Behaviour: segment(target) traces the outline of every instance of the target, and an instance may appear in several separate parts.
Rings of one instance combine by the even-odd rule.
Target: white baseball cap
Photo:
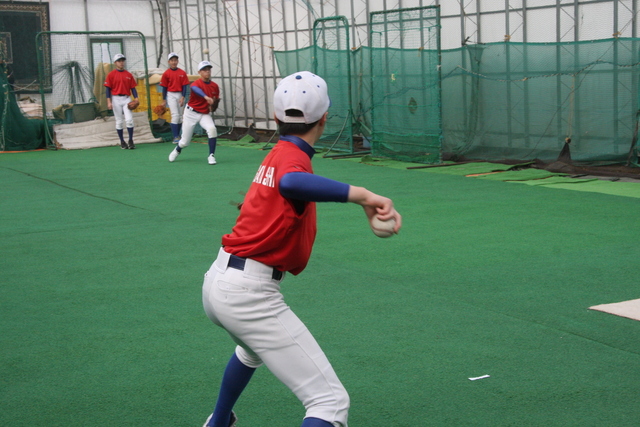
[[[126,60],[125,56],[123,54],[119,53],[114,56],[113,62],[115,62],[119,60],[124,59]]]
[[[177,53],[173,52],[168,54],[168,60],[170,60],[174,57],[179,57]]]
[[[276,117],[280,122],[287,123],[300,123],[311,124],[321,119],[323,115],[327,112],[331,104],[326,83],[322,78],[307,71],[301,71],[290,75],[281,80],[276,89],[274,95],[274,105]],[[286,112],[293,109],[303,112],[303,117],[295,116],[288,116]]]
[[[198,67],[198,71],[199,71],[207,67],[212,67],[212,64],[208,61],[203,61],[199,63]]]

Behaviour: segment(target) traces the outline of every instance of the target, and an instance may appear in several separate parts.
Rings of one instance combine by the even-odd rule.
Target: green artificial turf
[[[300,276],[287,275],[282,285],[286,301],[308,326],[328,356],[351,396],[350,425],[357,427],[480,426],[636,426],[640,417],[640,322],[590,310],[588,306],[640,298],[637,243],[640,229],[637,198],[539,185],[514,185],[500,181],[390,167],[373,167],[363,162],[325,159],[318,155],[314,160],[315,173],[368,188],[393,198],[405,221],[400,234],[387,240],[374,237],[359,206],[330,203],[318,205],[318,237],[309,265]],[[78,151],[43,151],[0,155],[0,426],[201,426],[214,405],[222,372],[235,347],[224,331],[211,324],[202,310],[200,290],[203,275],[216,255],[222,235],[230,231],[238,212],[231,202],[240,202],[266,152],[220,143],[216,166],[207,165],[207,145],[191,144],[173,164],[166,161],[172,144],[140,144],[134,152],[113,147]],[[236,406],[240,427],[299,426],[305,411],[295,397],[265,369],[261,367]],[[484,374],[490,378],[469,381]]]

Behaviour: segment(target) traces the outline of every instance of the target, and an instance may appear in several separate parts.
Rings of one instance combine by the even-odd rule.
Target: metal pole
[[[242,92],[244,96],[242,98],[243,104],[243,108],[244,126],[248,127],[247,113],[248,111],[247,97],[246,77],[244,72],[245,68],[245,64],[243,51],[244,45],[241,28],[242,28],[240,17],[240,7],[239,2],[236,5],[236,11],[238,18],[238,34],[239,52],[240,80],[242,88]],[[247,19],[247,9],[245,6],[245,22]],[[251,54],[250,53],[247,48],[247,54]],[[249,68],[250,66],[250,60],[249,62]]]
[[[186,7],[185,2],[180,1],[179,5],[180,17],[181,26],[182,44],[184,52],[185,64],[190,64],[190,70],[194,71],[193,70],[193,62],[191,53],[190,46],[187,39],[188,35],[188,24],[186,16]]]
[[[274,36],[273,32],[270,32],[270,41],[269,45],[271,46],[271,63],[272,67],[271,72],[272,77],[271,80],[275,89],[276,83],[276,63],[274,53],[275,44],[274,43]],[[270,124],[273,120],[273,114],[271,114],[271,103],[269,102],[270,98],[269,94],[265,93],[265,99],[266,125],[267,129],[271,129]],[[269,28],[273,28],[273,21],[272,8],[270,0],[268,0],[268,6]],[[265,89],[267,86],[265,80]]]
[[[507,145],[511,148],[513,141],[513,127],[512,125],[513,117],[512,102],[511,104],[512,94],[511,69],[511,45],[508,38],[505,36],[505,45],[504,47],[506,51],[506,70],[507,108]],[[506,35],[510,35],[509,0],[505,0],[505,23]]]
[[[573,110],[571,114],[574,119],[573,133],[576,137],[575,139],[578,145],[580,144],[581,134],[580,125],[579,104],[580,106],[579,97],[579,92],[576,90],[579,77],[579,75],[573,75],[575,76],[573,80],[574,84],[572,88],[573,105],[572,106]],[[574,42],[580,41],[579,38],[579,0],[574,0]],[[574,43],[574,70],[578,70],[580,63],[579,45]]]
[[[469,145],[472,138],[471,134],[468,130],[470,128],[471,112],[467,105],[469,105],[469,96],[473,97],[473,82],[475,77],[469,77],[472,83],[472,87],[469,90],[469,86],[467,83],[468,78],[466,73],[462,73],[461,75],[462,85],[461,83],[462,91],[462,103],[463,109],[462,109],[464,129],[467,130],[464,134],[464,144]],[[465,35],[465,21],[464,8],[462,3],[460,3],[461,45],[462,46],[460,50],[461,62],[463,69],[467,69],[467,53],[469,52],[465,45],[466,36]]]
[[[637,17],[638,11],[637,4],[637,0],[633,0],[632,5],[632,37],[635,38],[637,37]]]
[[[88,5],[88,0],[84,0],[84,8],[85,26],[85,30],[88,31],[89,31],[89,24]]]
[[[260,54],[262,69],[262,76],[260,77],[264,103],[265,113],[268,112],[267,82],[266,72],[265,67],[265,49],[266,45],[260,24],[262,21],[262,9],[259,3],[257,6],[258,10],[257,12],[258,20],[258,31],[260,38]],[[254,112],[253,120],[254,124],[257,122],[257,119]],[[257,105],[257,102],[254,103]],[[252,86],[253,89],[253,83]]]
[[[226,13],[225,2],[216,1],[217,21],[219,23],[222,16],[224,16],[224,36],[221,29],[222,25],[218,25],[218,34],[219,38],[224,38],[226,47],[226,53],[227,57],[225,61],[221,42],[220,51],[220,59],[222,65],[226,63],[227,67],[228,76],[227,80],[230,93],[223,95],[231,101],[231,129],[235,128],[235,123],[236,109],[234,88],[235,82],[232,76],[232,64],[229,40],[230,40],[229,22],[228,13]],[[223,10],[217,9],[222,5]]]
[[[618,24],[619,13],[618,6],[618,1],[616,0],[614,2],[613,15],[614,13],[613,19],[614,23],[613,34],[616,34],[613,40],[614,48],[613,84],[613,98],[612,96],[613,104],[613,116],[614,134],[613,145],[614,152],[618,153],[619,129],[619,104],[618,96],[619,78],[620,78],[618,65],[619,61]]]
[[[200,0],[196,0],[196,5],[198,21],[198,32],[200,48],[199,55],[200,60],[204,60],[204,50],[205,46],[204,41],[207,40],[203,36],[203,27],[202,20],[204,20],[204,25],[206,28],[206,15],[203,15],[202,13]],[[207,56],[206,60],[209,60],[209,55],[207,52]]]
[[[556,107],[560,114],[556,114],[556,133],[558,136],[558,142],[562,145],[564,143],[560,137],[563,133],[562,128],[562,116],[561,112],[562,94],[562,75],[556,75]],[[561,57],[562,53],[561,42],[562,30],[560,22],[561,16],[561,0],[556,0],[556,62],[556,70],[560,70],[562,64]]]
[[[162,7],[164,10],[164,15],[166,22],[165,29],[167,36],[167,46],[168,52],[174,52],[173,45],[172,28],[170,15],[172,14],[170,12],[171,9],[167,3],[161,3]]]
[[[529,94],[529,81],[523,82],[524,86],[524,134],[525,147],[529,147],[530,141],[530,116],[531,112],[529,104],[530,97]],[[528,40],[527,33],[527,0],[523,0],[523,38],[524,42],[523,47],[523,60],[525,76],[528,76],[528,66],[529,60],[527,40]]]
[[[157,61],[156,63],[159,64],[161,59],[160,57],[159,59],[159,53],[157,39],[157,35],[155,22],[153,22],[153,37],[155,48],[155,57]],[[154,8],[154,6],[152,0],[149,0],[149,4],[151,9],[151,16],[153,16]],[[161,11],[159,7],[158,12],[158,14],[161,15]]]
[[[482,42],[481,33],[480,17],[480,13],[481,5],[480,0],[476,0],[476,23],[477,41],[476,41],[478,44]],[[524,3],[525,0],[523,0]]]

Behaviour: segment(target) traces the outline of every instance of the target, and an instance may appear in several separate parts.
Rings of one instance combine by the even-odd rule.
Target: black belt
[[[113,96],[128,96],[130,95],[122,94],[116,94]]]
[[[188,105],[186,107],[187,109],[200,114],[206,114],[194,109],[194,108]]]
[[[246,260],[246,258],[239,257],[234,255],[230,254],[228,265],[228,267],[243,271],[244,271]],[[273,268],[272,279],[277,281],[281,280],[283,276],[283,272]]]

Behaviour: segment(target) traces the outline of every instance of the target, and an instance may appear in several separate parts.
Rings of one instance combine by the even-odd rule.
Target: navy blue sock
[[[178,123],[180,124],[176,124],[177,131],[176,132],[176,136],[178,136],[179,137],[181,132],[182,124],[183,123]]]
[[[247,385],[256,369],[246,366],[239,360],[234,352],[226,367],[223,377],[217,402],[211,419],[207,425],[213,427],[228,427],[230,419],[231,412],[236,402]]]
[[[124,129],[116,129],[117,131],[117,133],[122,143],[123,141],[124,143],[123,130]]]
[[[216,146],[217,142],[217,138],[215,137],[213,138],[209,138],[208,141],[209,148],[210,154],[215,154]]]
[[[130,140],[134,139],[133,138],[134,127],[133,129],[133,127],[129,127],[127,128],[129,139]]]
[[[301,427],[333,427],[333,424],[329,422],[316,418],[311,417],[309,418],[305,418],[302,423]]]
[[[174,139],[179,136],[178,129],[178,125],[173,123],[170,123],[170,126]]]
[[[182,147],[180,147],[179,143],[178,143],[175,148],[178,153],[180,153],[182,151]]]

